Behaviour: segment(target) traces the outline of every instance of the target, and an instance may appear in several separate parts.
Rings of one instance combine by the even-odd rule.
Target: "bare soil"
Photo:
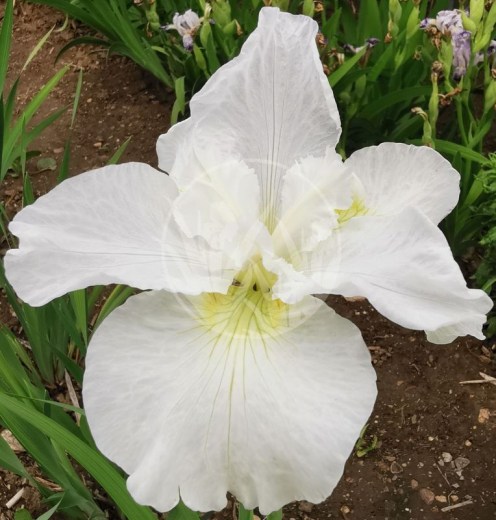
[[[378,378],[379,396],[365,437],[369,441],[377,435],[378,446],[364,457],[350,456],[342,480],[329,499],[322,504],[294,503],[284,509],[285,520],[370,520],[496,520],[496,386],[489,384],[460,385],[460,381],[480,379],[479,371],[496,377],[496,362],[492,349],[494,341],[482,342],[465,337],[448,346],[429,345],[422,333],[402,329],[382,317],[366,302],[349,302],[333,296],[327,303],[359,326],[371,351]],[[20,107],[65,63],[71,68],[43,110],[43,115],[72,102],[79,68],[84,70],[84,83],[79,110],[72,133],[71,175],[105,164],[123,140],[133,136],[123,160],[142,161],[156,166],[155,143],[158,135],[167,131],[172,95],[127,60],[91,47],[72,49],[55,65],[54,58],[61,46],[83,29],[72,24],[62,32],[54,32],[46,45],[23,75],[18,100]],[[10,77],[15,78],[30,51],[53,24],[61,27],[65,17],[46,8],[22,3],[17,5]],[[24,507],[35,516],[49,509],[36,492],[15,476],[0,469],[0,520],[12,519],[15,510]],[[70,112],[46,131],[36,145],[45,157],[55,158],[59,165],[70,122]],[[0,189],[0,197],[11,216],[21,208],[21,187],[19,180],[11,176]],[[56,172],[37,172],[31,163],[31,171],[36,192],[41,195],[54,185]],[[0,297],[0,323],[15,327],[15,320],[4,299]],[[22,487],[27,487],[26,495],[10,510],[4,505]],[[232,518],[232,506],[215,516],[220,519]],[[36,474],[36,467],[27,460],[26,465]],[[7,250],[8,244],[2,243],[0,249]]]

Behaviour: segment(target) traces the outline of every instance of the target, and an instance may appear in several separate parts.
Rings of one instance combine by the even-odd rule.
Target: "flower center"
[[[278,277],[265,269],[259,257],[254,257],[247,264],[243,270],[239,272],[226,294],[212,293],[204,293],[200,313],[202,325],[220,337],[224,337],[230,340],[239,339],[247,339],[252,336],[273,336],[277,334],[277,329],[286,324],[289,306],[285,303],[278,299],[272,299],[271,289]]]
[[[364,200],[355,195],[353,195],[352,203],[347,209],[343,210],[335,210],[338,215],[338,223],[342,224],[357,216],[364,216],[370,211],[365,204]]]

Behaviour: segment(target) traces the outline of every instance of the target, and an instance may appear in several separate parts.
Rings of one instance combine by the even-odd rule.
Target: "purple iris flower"
[[[373,37],[369,38],[368,38],[362,46],[356,47],[350,44],[345,44],[343,45],[343,49],[345,52],[349,52],[355,54],[356,54],[361,51],[365,48],[367,49],[371,49],[381,41],[377,38]]]
[[[453,66],[454,70],[453,77],[457,82],[466,74],[467,68],[470,62],[471,54],[471,32],[464,30],[453,33],[452,37],[453,59]]]

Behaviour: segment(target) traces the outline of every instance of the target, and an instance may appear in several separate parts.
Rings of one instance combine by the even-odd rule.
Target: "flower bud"
[[[231,12],[231,7],[229,2],[225,0],[216,0],[212,5],[212,16],[218,26],[223,27],[230,23],[232,21]]]
[[[428,146],[433,148],[432,129],[430,125],[428,116],[425,111],[418,107],[413,107],[410,112],[420,116],[423,120],[423,132],[422,141],[424,145]]]
[[[197,45],[193,45],[193,53],[197,64],[200,69],[205,72],[208,70],[207,67],[207,63],[202,51],[201,50]]]
[[[414,6],[407,20],[406,33],[407,40],[413,37],[419,28],[419,6]]]
[[[237,24],[236,20],[232,20],[227,24],[222,27],[222,29],[223,33],[228,36],[234,36],[237,32]]]
[[[314,1],[312,0],[304,0],[303,3],[303,8],[302,10],[303,14],[312,18],[313,18],[315,10],[314,5]]]
[[[491,40],[494,27],[496,24],[496,2],[493,2],[484,20],[483,31],[478,33],[474,45],[474,50],[475,52],[479,51],[483,49],[489,44]]]
[[[493,78],[491,78],[489,83],[485,90],[484,97],[484,114],[494,109],[496,102],[496,80]]]
[[[389,0],[389,15],[388,30],[388,34],[392,38],[396,37],[399,31],[399,27],[398,25],[401,18],[402,12],[402,8],[398,0]]]
[[[429,102],[428,109],[428,116],[429,122],[431,129],[431,135],[435,134],[439,112],[439,93],[438,89],[439,67],[433,64],[431,76],[432,87],[432,91]]]
[[[484,0],[470,0],[470,10],[469,8],[470,15],[470,19],[477,25],[481,21],[484,11]]]
[[[158,31],[161,27],[160,21],[156,9],[156,4],[155,0],[146,0],[143,4],[145,8],[145,13],[149,28],[153,31]]]
[[[468,31],[475,34],[477,30],[477,24],[468,16],[467,16],[465,12],[461,11],[461,17],[463,25],[463,28]]]
[[[443,66],[443,71],[445,78],[449,78],[451,71],[453,59],[453,48],[452,43],[443,40],[440,45],[439,54],[440,61]]]
[[[289,5],[289,0],[272,0],[272,2],[270,2],[270,5],[274,7],[278,7],[281,11],[288,11]]]

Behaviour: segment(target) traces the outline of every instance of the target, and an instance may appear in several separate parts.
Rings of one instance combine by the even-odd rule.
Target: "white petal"
[[[177,169],[180,161],[188,162],[192,159],[185,159],[190,155],[186,152],[191,152],[192,146],[191,134],[193,126],[193,122],[190,118],[172,126],[166,134],[161,135],[157,141],[156,148],[159,161],[159,167],[170,174],[174,167]]]
[[[226,505],[226,492],[231,492],[249,509],[259,506],[263,515],[297,498],[318,503],[329,495],[341,476],[345,462],[372,409],[376,394],[375,375],[370,363],[370,356],[357,328],[350,322],[338,316],[321,301],[310,297],[291,309],[270,300],[264,300],[273,313],[245,315],[246,330],[236,324],[239,315],[251,311],[242,301],[231,307],[227,296],[177,297],[165,292],[149,292],[133,297],[108,317],[95,333],[88,350],[83,395],[87,417],[97,445],[103,453],[129,473],[128,488],[137,502],[151,505],[160,511],[170,510],[180,497],[188,507],[198,511],[219,510]]]
[[[441,231],[417,210],[411,208],[394,217],[363,217],[350,220],[312,253],[307,254],[295,268],[299,277],[306,276],[308,284],[293,284],[294,274],[287,268],[278,270],[279,278],[274,290],[275,295],[287,301],[296,301],[305,291],[319,293],[325,292],[347,296],[366,296],[377,310],[393,321],[407,328],[427,331],[429,339],[438,343],[449,343],[458,336],[469,335],[483,339],[482,329],[487,313],[493,305],[491,299],[482,291],[468,288],[460,270]]]
[[[203,241],[185,237],[171,217],[171,203],[177,195],[177,189],[169,177],[144,164],[130,163],[124,165],[110,166],[79,175],[64,182],[19,213],[10,225],[10,231],[20,239],[19,249],[10,250],[4,259],[7,278],[24,301],[37,306],[72,290],[99,284],[120,283],[143,289],[165,289],[193,294],[211,290],[224,291],[230,285],[234,272],[226,267],[224,257],[211,251]]]
[[[221,249],[232,255],[239,246],[239,242],[243,242],[248,235],[253,235],[249,230],[254,226],[259,227],[258,217],[259,213],[259,190],[258,181],[253,171],[240,161],[233,161],[211,170],[205,171],[200,175],[181,193],[174,203],[174,216],[183,231],[189,237],[202,236],[214,249]]]
[[[344,166],[341,158],[334,150],[329,149],[325,157],[321,158],[308,157],[302,160],[289,169],[284,178],[282,192],[280,219],[273,234],[275,252],[291,261],[291,254],[314,249],[317,244],[329,237],[337,222],[338,216],[335,210],[348,208],[351,203],[351,189],[350,176],[344,173]]]
[[[318,25],[308,17],[291,15],[274,8],[263,8],[260,13],[259,25],[246,41],[239,56],[218,70],[191,102],[191,123],[184,123],[180,130],[161,136],[158,148],[160,167],[169,170],[180,186],[189,185],[195,173],[194,169],[176,166],[176,162],[172,160],[179,132],[183,137],[187,130],[197,154],[204,154],[206,150],[211,150],[216,164],[236,158],[244,161],[256,171],[260,181],[263,217],[269,228],[274,228],[283,176],[287,168],[306,156],[323,156],[327,147],[336,145],[340,132],[339,116],[333,95],[323,71],[315,42]],[[201,157],[207,170],[212,166],[207,157]]]
[[[439,153],[428,147],[420,147],[397,143],[384,143],[380,145],[364,148],[353,153],[345,163],[346,167],[356,175],[363,185],[364,191],[364,203],[371,214],[384,215],[391,215],[399,213],[407,207],[414,207],[423,212],[432,221],[437,225],[457,204],[460,191],[459,186],[460,174]]]

